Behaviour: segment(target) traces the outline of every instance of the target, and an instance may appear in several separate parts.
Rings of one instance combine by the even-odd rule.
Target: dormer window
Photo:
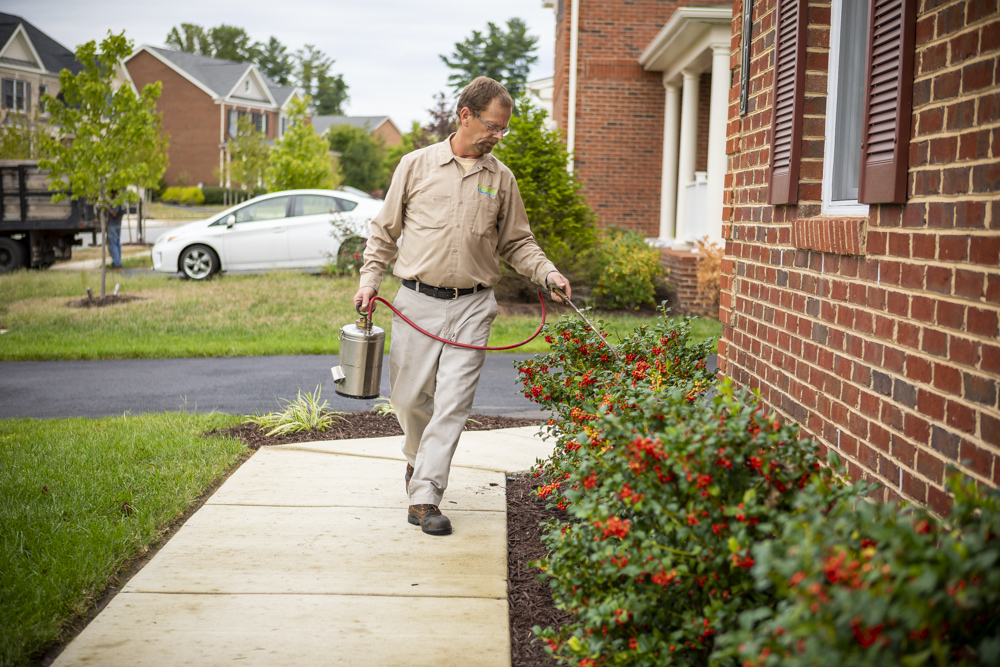
[[[248,78],[245,82],[245,92],[249,92],[250,90],[250,82]]]

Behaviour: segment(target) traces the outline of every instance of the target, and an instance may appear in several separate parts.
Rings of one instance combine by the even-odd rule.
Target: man
[[[122,222],[126,208],[121,205],[105,206],[107,218],[106,222],[107,228],[107,246],[112,262],[111,270],[119,271],[122,270],[121,254],[121,234]],[[118,191],[112,191],[109,195],[113,198],[117,197]]]
[[[365,311],[378,291],[387,263],[396,255],[395,275],[403,281],[393,306],[425,330],[445,339],[475,345],[486,345],[497,308],[492,287],[500,278],[499,258],[539,284],[554,284],[571,298],[570,283],[543,254],[530,231],[526,213],[512,172],[489,153],[507,132],[514,102],[503,85],[486,77],[478,77],[464,89],[457,104],[459,129],[446,140],[404,156],[394,175],[382,209],[372,223],[355,301]],[[405,478],[409,498],[408,521],[432,536],[451,534],[451,522],[438,509],[448,482],[451,461],[468,417],[485,358],[485,351],[464,349],[433,340],[394,316],[390,364],[390,399],[405,436],[403,450],[408,462]]]

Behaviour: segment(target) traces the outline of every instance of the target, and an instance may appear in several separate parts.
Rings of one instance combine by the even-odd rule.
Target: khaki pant
[[[403,452],[414,471],[409,487],[410,503],[439,505],[448,484],[451,462],[472,407],[485,358],[485,351],[465,349],[442,343],[420,333],[394,315],[390,351],[390,385],[391,401],[404,434]],[[498,311],[492,288],[451,300],[443,300],[418,293],[404,286],[399,290],[393,305],[424,330],[448,340],[477,345],[487,345],[491,325]]]

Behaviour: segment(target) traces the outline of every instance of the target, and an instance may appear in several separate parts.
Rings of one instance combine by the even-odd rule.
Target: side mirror
[[[235,214],[230,214],[225,220],[225,225],[229,230],[234,226],[235,222]]]

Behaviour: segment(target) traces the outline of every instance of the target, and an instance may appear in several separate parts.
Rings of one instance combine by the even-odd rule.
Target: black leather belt
[[[438,287],[412,280],[407,279],[403,279],[402,284],[406,287],[432,297],[440,299],[454,300],[459,297],[471,294],[486,289],[481,285],[471,288],[450,288]]]

